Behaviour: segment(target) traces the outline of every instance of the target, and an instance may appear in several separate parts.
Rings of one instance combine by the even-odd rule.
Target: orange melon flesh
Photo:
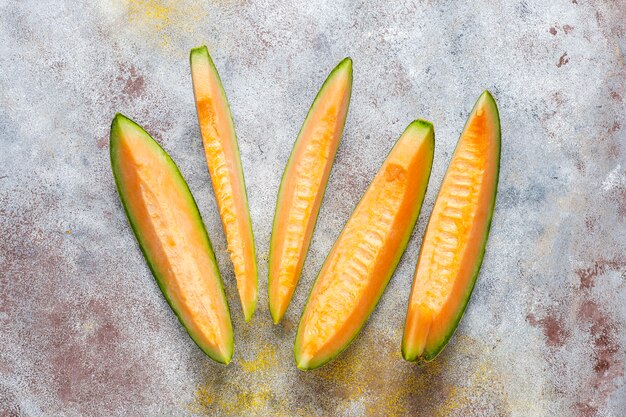
[[[269,273],[269,297],[270,311],[274,322],[278,323],[286,311],[300,276],[315,226],[326,186],[345,123],[351,93],[352,79],[352,61],[347,57],[333,70],[323,85],[310,110],[304,123],[284,172],[277,203],[270,246]]]
[[[202,46],[191,51],[190,57],[193,86],[199,123],[208,167],[233,267],[245,320],[249,322],[255,310],[257,301],[257,261],[247,196],[233,120],[220,78],[206,47]]]
[[[175,164],[157,143],[139,126],[119,113],[114,119],[111,131],[111,162],[118,190],[129,220],[148,263],[166,299],[194,341],[211,357],[217,361],[227,363],[231,360],[233,352],[233,334],[229,311],[223,290],[220,276],[208,236],[194,200],[184,180]]]
[[[478,100],[467,122],[449,166],[433,209],[421,248],[408,309],[402,348],[405,359],[412,361],[430,361],[442,350],[454,331],[464,311],[474,285],[482,260],[494,206],[499,169],[500,147],[500,127],[497,106],[491,95],[486,91]]]
[[[434,148],[434,132],[431,124],[424,121],[415,121],[407,128],[394,147],[353,213],[327,258],[313,287],[299,325],[295,346],[295,358],[298,368],[305,370],[319,367],[341,353],[358,333],[378,302],[403,252],[419,214],[431,170]]]

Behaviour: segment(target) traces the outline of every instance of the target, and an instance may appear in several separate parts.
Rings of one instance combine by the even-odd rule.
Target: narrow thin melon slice
[[[497,105],[489,92],[485,91],[475,104],[460,138],[444,179],[433,209],[421,248],[408,309],[402,347],[403,357],[409,361],[431,361],[441,352],[454,332],[464,312],[475,283],[482,262],[496,197],[500,156],[500,125]]]
[[[206,46],[202,46],[191,50],[190,56],[191,70],[197,113],[208,167],[233,267],[245,320],[249,321],[254,313],[257,302],[257,263],[255,246],[243,173],[233,121],[226,96],[220,78]]]
[[[172,309],[195,343],[212,359],[225,364],[229,363],[233,354],[233,332],[229,310],[211,244],[195,202],[184,179],[175,164],[165,151],[136,123],[118,113],[112,121],[110,140],[110,152],[112,168],[118,191],[129,221],[148,264],[161,290]]]
[[[350,99],[352,83],[352,61],[346,57],[332,71],[322,86],[310,109],[295,143],[283,175],[278,196],[270,244],[269,267],[269,299],[270,311],[274,322],[279,323],[288,306],[300,276],[313,233],[332,166],[343,131]]]
[[[415,224],[421,207],[431,170],[434,148],[434,130],[429,122],[418,120],[410,124],[399,139],[354,211],[328,256],[313,287],[299,325],[294,349],[296,365],[303,370],[315,369],[328,362],[344,350],[358,333],[377,304],[402,255]]]

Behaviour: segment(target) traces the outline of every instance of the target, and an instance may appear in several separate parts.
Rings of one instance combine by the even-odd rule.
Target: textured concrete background
[[[620,0],[358,2],[305,0],[281,6],[252,1],[122,1],[0,0],[0,416],[312,415],[317,416],[625,416],[626,404],[625,366],[626,348],[626,5]],[[338,360],[315,372],[297,372],[292,360],[292,342],[304,299],[327,252],[391,146],[408,123],[419,116],[435,123],[437,146],[430,185],[417,229],[382,301],[358,339]],[[235,361],[226,368],[211,361],[188,338],[161,295],[136,244],[115,191],[109,164],[108,137],[111,118],[118,110],[137,121],[158,139],[178,164],[198,202],[215,247],[233,314],[236,336]],[[452,342],[436,362],[421,368],[402,361],[399,350],[406,307],[421,237],[448,160],[473,103],[485,87],[492,91],[499,104],[502,123],[502,165],[495,216],[483,268],[466,314]],[[354,59],[354,88],[347,123],[302,279],[283,324],[273,327],[267,308],[267,254],[275,197],[286,160],[311,101],[330,69],[347,54]],[[260,303],[252,324],[244,324],[203,154],[194,107],[188,60],[189,48],[205,43],[212,52],[230,101],[240,142],[260,263]]]

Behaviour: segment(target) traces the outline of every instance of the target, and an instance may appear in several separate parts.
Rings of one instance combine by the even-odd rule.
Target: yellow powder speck
[[[198,403],[206,407],[209,406],[215,402],[214,395],[214,394],[210,388],[206,386],[202,387],[199,387],[196,392],[196,399]]]
[[[275,349],[273,346],[267,345],[257,354],[256,359],[248,361],[241,359],[239,363],[242,369],[247,372],[255,372],[266,371],[273,367],[277,365]]]
[[[203,42],[202,38],[198,38],[197,33],[207,15],[201,2],[189,0],[125,0],[127,7],[127,14],[129,22],[133,26],[148,36],[149,40],[157,43],[160,47],[186,55],[190,46],[187,41],[190,37],[195,40],[193,46]]]

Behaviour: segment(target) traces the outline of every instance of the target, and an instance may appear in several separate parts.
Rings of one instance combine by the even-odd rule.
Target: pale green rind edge
[[[424,354],[420,355],[410,351],[406,346],[403,338],[401,350],[404,359],[410,362],[429,362],[433,360],[441,353],[448,343],[456,330],[464,314],[475,285],[481,267],[492,222],[496,199],[499,178],[501,147],[501,133],[499,112],[496,101],[487,89],[480,96],[469,115],[463,130],[464,132],[471,117],[475,112],[479,103],[483,99],[487,100],[488,108],[490,108],[494,115],[494,119],[497,123],[497,129],[496,142],[497,150],[496,154],[497,160],[494,168],[496,172],[495,182],[487,226],[479,255],[474,269],[472,278],[463,302],[459,306],[459,311],[448,332],[434,350],[430,351],[425,350]],[[445,175],[442,183],[445,181]]]
[[[294,347],[294,359],[298,368],[303,371],[308,371],[317,369],[339,356],[354,340],[358,335],[378,304],[387,287],[404,252],[419,216],[424,199],[428,186],[434,158],[435,138],[435,134],[433,124],[424,120],[419,119],[410,123],[400,137],[400,138],[413,129],[426,129],[423,139],[428,141],[430,148],[430,160],[427,166],[424,167],[423,188],[415,207],[414,219],[409,223],[404,236],[393,263],[390,265],[389,272],[379,294],[375,299],[359,326],[349,340],[334,353],[328,357],[320,359],[312,363],[307,368],[300,365],[298,356],[299,340],[303,317],[318,279],[319,279],[319,274],[309,293],[305,307],[302,312],[300,322],[296,336]],[[389,152],[378,173],[385,166],[388,157],[393,151],[398,144],[399,138]],[[334,249],[333,245],[323,265],[327,262],[326,261]],[[370,185],[361,198],[362,199],[369,191]],[[350,222],[351,216],[346,225]],[[340,240],[341,234],[337,240]]]
[[[110,137],[110,156],[112,169],[117,190],[125,212],[140,248],[160,289],[172,310],[193,341],[210,358],[220,363],[227,364],[231,361],[234,351],[234,334],[230,317],[230,312],[213,249],[205,227],[195,201],[184,179],[177,166],[164,149],[138,124],[118,112],[112,121]],[[133,128],[140,132],[142,137],[154,148],[155,152],[162,155],[166,160],[172,174],[180,185],[195,210],[194,216],[206,239],[208,253],[210,257],[221,294],[230,331],[228,335],[229,339],[226,344],[229,350],[227,355],[223,356],[209,347],[202,344],[186,324],[175,307],[166,289],[155,262],[145,247],[142,235],[127,202],[125,188],[120,177],[117,152],[120,130],[123,128],[120,123],[127,123],[129,128]]]
[[[256,310],[258,299],[258,264],[255,241],[250,213],[246,186],[245,182],[236,132],[234,126],[234,122],[228,101],[221,79],[214,63],[207,48],[205,45],[191,49],[190,55],[190,65],[193,69],[193,62],[195,58],[203,59],[207,61],[211,70],[215,74],[225,105],[227,112],[230,117],[233,141],[233,149],[235,150],[237,169],[240,182],[240,186],[243,192],[244,203],[247,215],[247,227],[252,245],[254,272],[256,295],[252,306],[249,306],[247,315],[243,314],[246,322],[250,321]]]
[[[346,57],[332,70],[322,85],[313,102],[302,125],[296,140],[293,146],[284,171],[282,176],[276,203],[271,235],[268,261],[268,265],[271,265],[273,251],[276,226],[279,220],[278,218],[283,186],[285,179],[290,173],[294,154],[300,143],[302,138],[302,133],[310,118],[315,111],[320,98],[322,94],[335,77],[342,71],[349,71],[349,83],[347,103],[346,106],[349,108],[352,86],[352,58]],[[312,213],[314,220],[313,232],[310,239],[305,243],[304,254],[306,260],[310,243],[314,234],[319,213],[319,209],[316,213]],[[279,323],[282,317],[278,317],[271,303],[268,290],[268,298],[269,308],[272,319],[275,324]],[[342,138],[348,111],[343,122],[341,131],[337,143],[338,148]],[[268,268],[268,289],[273,278],[269,266]],[[323,201],[327,186],[327,181],[322,187],[322,194],[321,201]],[[334,165],[335,157],[330,163]],[[301,270],[296,273],[300,274]]]

